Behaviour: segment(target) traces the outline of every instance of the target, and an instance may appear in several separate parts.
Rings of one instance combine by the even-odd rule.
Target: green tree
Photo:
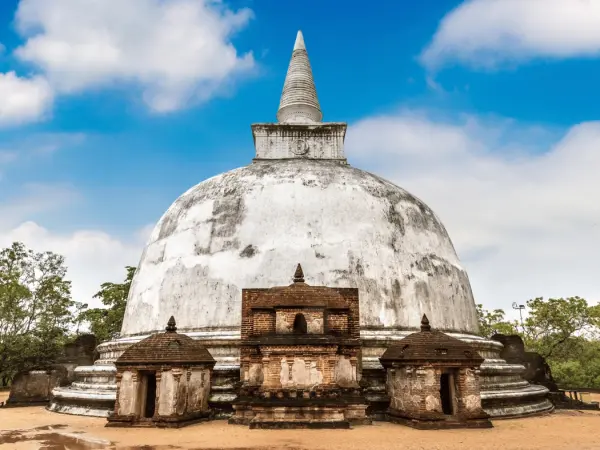
[[[527,301],[528,315],[523,324],[523,335],[526,346],[533,351],[537,352],[546,358],[552,358],[556,352],[560,352],[562,347],[568,346],[568,341],[572,338],[579,336],[588,339],[596,339],[600,331],[600,305],[589,306],[585,299],[576,296],[565,298],[552,298],[545,300],[541,297]]]
[[[512,323],[506,320],[504,310],[500,309],[496,309],[492,311],[485,310],[482,304],[476,304],[479,326],[479,333],[482,337],[486,337],[488,338],[497,333],[510,335],[517,333],[516,322]]]
[[[91,332],[95,335],[99,342],[103,342],[111,339],[120,331],[124,316],[126,303],[134,273],[136,269],[134,267],[126,266],[126,277],[124,282],[119,284],[109,282],[101,284],[101,290],[93,297],[101,299],[104,308],[94,308],[83,311],[79,317],[79,319],[89,323]]]
[[[576,388],[580,387],[589,388],[600,388],[600,341],[596,340],[591,340],[580,337],[576,337],[568,340],[561,348],[562,352],[556,351],[550,360],[548,360],[553,375],[558,384],[562,387]]]
[[[523,339],[527,351],[535,351],[546,358],[556,382],[562,387],[581,388],[600,388],[600,315],[600,305],[588,305],[586,300],[579,297],[567,297],[569,298],[532,299],[527,302],[527,315],[522,326],[516,321],[510,322],[506,321],[504,311],[500,309],[489,311],[483,309],[482,305],[477,305],[477,309],[481,336],[490,337],[496,332],[504,334],[519,334]]]
[[[68,336],[73,322],[73,310],[75,303],[71,298],[71,283],[65,279],[67,269],[63,257],[51,252],[36,253],[25,247],[22,243],[14,242],[11,247],[0,250],[0,383],[7,384],[18,371],[50,362],[56,358]]]

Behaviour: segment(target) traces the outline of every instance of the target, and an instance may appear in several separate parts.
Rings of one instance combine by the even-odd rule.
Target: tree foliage
[[[90,331],[95,335],[99,342],[103,342],[114,338],[120,331],[124,316],[126,303],[134,273],[136,268],[128,266],[126,269],[126,277],[123,283],[112,283],[108,282],[101,285],[101,290],[93,297],[100,299],[105,308],[98,308],[88,309],[79,314],[79,319],[89,323]]]
[[[11,247],[0,250],[0,386],[7,385],[18,372],[53,363],[61,353],[65,343],[77,335],[82,325],[87,325],[100,341],[112,338],[120,329],[124,314],[126,301],[135,269],[131,267],[126,268],[127,274],[124,283],[105,283],[101,285],[100,290],[94,297],[101,300],[103,308],[88,309],[88,304],[74,301],[71,296],[71,282],[66,280],[67,270],[64,258],[52,252],[37,253],[16,242]]]
[[[547,300],[537,298],[527,301],[527,316],[521,325],[518,321],[506,322],[504,310],[498,309],[490,312],[483,309],[482,305],[477,305],[481,336],[489,337],[495,333],[510,334],[519,334],[522,338],[527,350],[536,352],[545,357],[558,384],[565,387],[577,387],[600,388],[600,305],[589,305],[585,299],[576,296],[565,298],[551,298]]]
[[[20,243],[15,244],[0,251],[0,384],[7,384],[18,371],[48,363],[55,359],[69,335],[69,329],[73,322],[73,309],[76,303],[71,299],[70,282],[65,280],[66,268],[63,257],[51,252],[36,253]]]
[[[479,334],[484,337],[490,337],[496,333],[509,335],[517,333],[516,324],[510,322],[505,319],[505,312],[501,309],[496,309],[492,311],[484,310],[482,304],[476,305],[479,324]]]

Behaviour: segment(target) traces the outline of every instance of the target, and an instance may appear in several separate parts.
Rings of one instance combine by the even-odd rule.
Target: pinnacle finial
[[[302,283],[305,281],[304,276],[303,270],[300,264],[298,264],[296,270],[294,274],[294,283]]]
[[[298,50],[306,50],[306,49],[303,36],[302,31],[299,30],[297,34],[297,35],[293,50],[295,51]]]
[[[171,316],[167,324],[166,331],[169,332],[176,332],[177,328],[176,326],[176,322],[174,316]]]
[[[426,315],[424,314],[423,314],[421,322],[421,330],[422,332],[431,331],[431,328],[430,323]]]
[[[322,118],[322,114],[315,87],[310,63],[308,57],[302,32],[298,31],[293,50],[292,57],[288,69],[284,85],[277,117],[278,122],[283,123],[310,123],[321,122]]]

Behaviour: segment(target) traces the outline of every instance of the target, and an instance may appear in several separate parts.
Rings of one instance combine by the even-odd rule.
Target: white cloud
[[[582,296],[594,301],[600,300],[600,289],[597,281],[598,262],[597,250],[600,246],[600,179],[596,174],[600,163],[600,122],[588,122],[573,127],[552,143],[554,131],[536,127],[523,127],[509,120],[491,120],[467,116],[451,121],[431,118],[425,114],[405,111],[396,115],[368,118],[350,127],[347,142],[349,156],[354,164],[385,176],[424,200],[442,219],[470,276],[476,300],[488,306],[509,309],[513,301],[521,302],[537,296]],[[536,142],[547,143],[542,152]]]
[[[32,63],[43,71],[52,86],[60,93],[74,93],[89,89],[106,87],[118,82],[141,86],[144,100],[153,111],[162,112],[177,110],[191,103],[205,100],[214,95],[236,75],[247,72],[255,66],[251,52],[240,56],[230,41],[232,34],[245,26],[253,15],[249,9],[233,11],[217,0],[102,0],[21,0],[16,16],[18,31],[28,40],[14,52],[22,60]]]
[[[137,265],[142,249],[143,243],[134,239],[125,243],[101,231],[95,230],[82,230],[68,234],[53,233],[34,222],[28,221],[0,235],[0,247],[3,248],[15,241],[22,242],[35,251],[51,251],[64,256],[68,267],[68,279],[72,280],[72,295],[74,300],[86,303],[91,307],[101,306],[101,301],[92,298],[94,294],[98,292],[101,284],[108,281],[121,283],[125,276],[125,266],[132,265]]]
[[[448,62],[460,62],[471,66],[491,68],[507,62],[517,62],[536,57],[559,58],[600,55],[600,2],[596,0],[467,0],[444,17],[432,41],[422,54],[421,61],[432,70]]]
[[[52,89],[46,80],[42,77],[22,78],[18,76],[13,72],[0,73],[0,126],[14,125],[37,121],[45,117],[53,101],[53,93]]]
[[[37,252],[52,251],[65,257],[65,261],[68,268],[67,278],[72,281],[72,299],[87,303],[92,307],[102,306],[100,301],[92,297],[99,289],[101,284],[108,281],[121,282],[125,276],[125,266],[136,266],[138,262],[149,233],[149,224],[127,237],[118,238],[98,229],[85,229],[67,232],[56,229],[49,229],[41,225],[47,217],[58,215],[67,208],[76,208],[82,197],[74,187],[67,185],[30,183],[18,188],[21,192],[12,198],[0,202],[0,248],[8,247],[15,241],[23,242],[27,247]]]

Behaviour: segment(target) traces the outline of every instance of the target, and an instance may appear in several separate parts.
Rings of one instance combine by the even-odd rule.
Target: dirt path
[[[509,450],[548,449],[583,450],[600,449],[600,413],[593,412],[563,411],[547,416],[527,419],[495,421],[493,430],[464,430],[418,431],[403,426],[385,423],[377,423],[348,430],[250,430],[246,427],[228,425],[224,420],[195,425],[178,430],[104,428],[106,420],[51,413],[40,407],[24,408],[0,409],[0,449],[22,450],[43,448],[84,450],[94,448],[127,450],[230,449],[284,449],[291,450],[328,449],[405,449],[409,450],[426,449],[470,449],[483,450],[496,449]]]

